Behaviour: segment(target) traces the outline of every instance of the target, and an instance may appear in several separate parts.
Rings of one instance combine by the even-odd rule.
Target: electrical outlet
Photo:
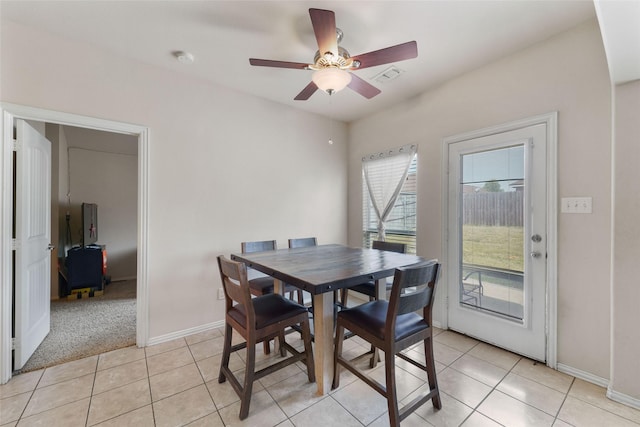
[[[217,299],[219,300],[223,300],[225,297],[224,290],[223,288],[219,288],[218,290],[218,294]]]
[[[561,199],[561,213],[575,213],[592,214],[592,197],[565,197]]]

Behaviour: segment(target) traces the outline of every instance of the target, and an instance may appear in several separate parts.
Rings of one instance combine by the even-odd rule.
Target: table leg
[[[378,300],[386,300],[386,278],[380,278],[382,279],[377,279],[375,285],[375,289],[376,295]]]
[[[333,292],[327,292],[322,294],[313,295],[314,315],[314,354],[315,372],[318,391],[318,395],[328,394],[331,388],[334,368],[333,363],[334,339],[333,341],[334,322],[333,313],[334,309]]]
[[[284,295],[284,284],[281,280],[274,278],[274,293],[282,295]],[[274,352],[278,353],[279,351],[280,353],[280,344],[278,339],[274,339]]]
[[[278,279],[274,278],[274,293],[284,295],[284,285],[282,281]]]

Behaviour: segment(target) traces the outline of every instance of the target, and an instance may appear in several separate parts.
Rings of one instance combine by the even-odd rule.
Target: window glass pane
[[[510,148],[474,153],[462,156],[461,209],[462,213],[461,230],[462,262],[460,266],[461,285],[460,290],[460,304],[496,314],[517,321],[522,321],[524,312],[523,278],[524,274],[524,197],[525,193],[524,166],[524,146],[520,145]]]
[[[393,242],[403,243],[407,244],[407,252],[415,254],[416,240],[416,202],[417,156],[414,156],[400,194],[397,199],[387,221],[386,228],[386,241]],[[371,248],[371,241],[377,240],[378,236],[378,223],[376,214],[367,189],[365,181],[363,177],[363,247]]]
[[[463,183],[481,183],[487,181],[503,181],[524,178],[524,145],[519,145],[510,148],[480,152],[463,156]]]

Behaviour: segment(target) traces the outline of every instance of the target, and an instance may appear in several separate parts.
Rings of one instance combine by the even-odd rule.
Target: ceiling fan
[[[314,70],[311,82],[293,99],[298,100],[307,100],[319,88],[331,95],[347,86],[351,89],[368,99],[378,95],[382,91],[350,72],[370,67],[413,58],[417,57],[417,43],[413,41],[350,57],[349,51],[337,45],[342,39],[342,31],[336,27],[334,11],[310,8],[309,13],[319,49],[316,53],[313,64],[250,58],[250,65],[259,66],[308,70]]]

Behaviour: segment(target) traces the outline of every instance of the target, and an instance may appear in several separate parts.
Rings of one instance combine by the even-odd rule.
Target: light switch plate
[[[592,214],[592,197],[563,197],[561,200],[561,213],[575,213]]]

